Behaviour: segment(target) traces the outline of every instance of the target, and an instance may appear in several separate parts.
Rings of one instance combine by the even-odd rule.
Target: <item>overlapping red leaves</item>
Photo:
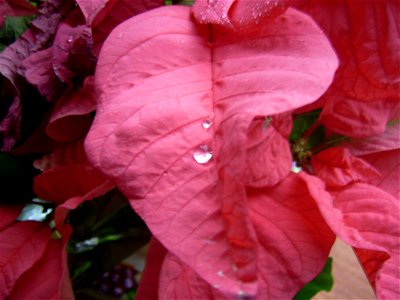
[[[69,212],[82,202],[103,194],[115,185],[128,197],[132,207],[145,221],[154,236],[142,282],[138,291],[138,299],[158,298],[163,299],[290,299],[322,270],[336,235],[354,248],[379,299],[396,299],[400,297],[399,126],[400,63],[399,6],[398,1],[298,1],[294,1],[197,0],[192,7],[176,6],[161,7],[162,1],[150,0],[121,1],[79,0],[76,7],[73,1],[48,0],[31,27],[22,37],[0,54],[0,70],[4,92],[10,101],[0,125],[3,150],[12,150],[20,139],[21,115],[25,92],[32,83],[52,105],[38,135],[31,135],[30,144],[45,133],[52,141],[46,149],[51,153],[34,163],[43,172],[35,178],[34,185],[36,195],[57,204],[54,216],[62,240],[50,239],[50,229],[41,223],[13,222],[21,208],[2,207],[0,265],[2,298],[27,299],[33,296],[45,299],[73,299],[68,278],[65,247],[71,229],[65,224]],[[290,172],[293,159],[289,142],[293,112],[305,112],[316,108],[323,108],[316,124],[326,127],[327,143],[320,152],[310,150],[309,167],[297,174]],[[329,138],[338,134],[345,136],[348,141],[330,148]],[[57,276],[44,284],[36,274],[47,274],[54,269]]]

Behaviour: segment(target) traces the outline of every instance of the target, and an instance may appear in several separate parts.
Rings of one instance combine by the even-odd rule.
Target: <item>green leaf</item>
[[[299,291],[293,299],[296,300],[306,300],[310,299],[314,296],[321,291],[330,291],[333,287],[332,264],[332,259],[333,258],[329,257],[325,266],[319,275],[313,279],[313,280],[303,287],[303,289]]]
[[[290,137],[290,141],[298,141],[309,128],[315,123],[318,118],[320,114],[321,110],[316,110],[314,111],[313,111],[295,116],[293,122],[293,128]]]
[[[3,25],[0,29],[0,51],[1,51],[16,40],[29,26],[33,18],[32,16],[24,17],[17,17],[7,16]]]

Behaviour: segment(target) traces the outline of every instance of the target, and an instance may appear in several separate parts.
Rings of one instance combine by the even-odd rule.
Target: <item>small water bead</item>
[[[72,43],[73,39],[72,36],[69,36],[67,39],[68,44],[69,43]]]
[[[204,164],[211,160],[213,153],[209,148],[207,145],[203,144],[203,145],[198,146],[198,148],[194,150],[193,155],[193,157],[197,163],[202,164]]]
[[[240,290],[238,293],[239,299],[243,299],[245,296],[245,295],[244,291]]]
[[[225,277],[225,275],[223,271],[221,270],[217,272],[217,275],[220,277]]]
[[[296,173],[298,173],[302,171],[302,168],[299,166],[298,166],[296,161],[293,161],[291,167],[291,172]]]
[[[208,116],[204,121],[203,119],[202,126],[205,129],[209,129],[212,125],[214,121],[214,117],[215,116],[212,115]]]

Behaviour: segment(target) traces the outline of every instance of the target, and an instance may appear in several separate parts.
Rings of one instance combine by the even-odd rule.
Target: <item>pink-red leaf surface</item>
[[[95,51],[97,54],[106,38],[109,34],[117,25],[130,18],[145,11],[159,7],[165,4],[163,0],[78,0],[77,2],[81,9],[86,19],[87,24],[90,25],[93,33],[93,39],[95,46]]]
[[[381,176],[370,183],[384,190],[396,198],[400,200],[400,149],[395,149],[395,150],[380,152],[363,156],[361,157],[379,171]]]
[[[310,195],[302,179],[292,174],[278,185],[270,189],[248,189],[249,208],[252,222],[256,232],[258,242],[256,256],[251,258],[257,262],[257,270],[259,287],[257,293],[257,299],[279,299],[284,295],[289,299],[303,286],[314,277],[323,268],[335,237],[323,219],[316,204]],[[228,299],[219,290],[219,286],[216,282],[209,284],[200,278],[193,269],[186,265],[175,255],[168,253],[162,264],[159,281],[159,299]],[[217,271],[220,276],[227,276],[229,272],[241,272],[240,268],[234,265],[231,270]],[[244,291],[238,290],[237,295],[245,296]],[[152,291],[151,287],[141,287],[145,290]],[[274,280],[277,278],[285,278],[285,280]],[[160,262],[156,264],[159,268]],[[153,269],[149,265],[149,270]]]
[[[191,18],[190,9],[185,7],[163,7],[136,16],[115,29],[103,46],[95,76],[96,84],[101,93],[95,120],[86,140],[87,153],[92,162],[105,173],[113,178],[155,235],[165,247],[196,272],[203,280],[219,286],[221,292],[231,297],[242,292],[248,295],[255,295],[257,290],[257,263],[254,258],[258,249],[258,243],[247,202],[245,184],[252,181],[245,176],[249,128],[255,116],[269,116],[288,111],[316,100],[330,84],[337,64],[336,58],[327,40],[310,18],[294,10],[289,10],[250,34],[236,34],[221,28],[198,25]],[[212,158],[204,164],[196,161],[198,151],[212,151]],[[232,264],[237,265],[237,272],[232,271]]]
[[[396,1],[355,1],[313,0],[311,1],[299,1],[301,7],[315,19],[329,37],[340,58],[340,64],[333,83],[323,98],[325,104],[321,116],[321,120],[324,125],[337,132],[351,137],[363,137],[383,132],[394,107],[399,105],[400,77],[400,58],[398,54],[400,47],[400,34],[398,27],[400,20],[400,3]]]
[[[360,156],[398,149],[400,148],[400,124],[396,124],[392,126],[387,126],[385,132],[378,135],[372,136],[367,138],[353,139],[347,142],[342,145],[347,148],[352,154],[356,156]]]
[[[362,262],[366,263],[367,274],[375,276],[372,280],[378,299],[398,299],[400,295],[400,288],[399,284],[400,276],[398,266],[399,261],[400,233],[400,212],[399,201],[384,191],[373,186],[361,183],[354,183],[342,189],[337,189],[330,194],[325,191],[323,184],[316,179],[302,174],[310,192],[319,206],[320,210],[326,221],[337,236],[353,247],[366,250],[362,256]],[[368,263],[368,259],[373,251],[374,262]]]
[[[22,274],[31,268],[42,256],[50,238],[50,228],[45,224],[34,222],[18,222],[0,232],[0,298],[5,299],[9,296],[15,284]]]
[[[380,173],[366,162],[351,155],[347,149],[339,147],[332,148],[329,148],[319,153],[312,158],[312,168],[316,175],[324,181],[327,186],[332,187],[336,187],[345,186],[350,183],[357,182],[369,182],[380,178]]]
[[[286,0],[256,0],[252,1],[240,0],[214,0],[210,1],[206,0],[196,0],[193,6],[193,14],[197,21],[202,24],[213,24],[225,27],[225,28],[240,31],[254,31],[265,22],[278,16],[286,10],[290,1]]]

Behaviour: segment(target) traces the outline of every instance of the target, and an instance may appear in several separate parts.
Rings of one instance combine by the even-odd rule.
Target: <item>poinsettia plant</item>
[[[136,0],[51,0],[43,1],[7,0],[0,3],[1,44],[0,61],[1,84],[0,143],[1,184],[0,227],[0,299],[88,299],[104,297],[93,291],[97,285],[106,294],[111,288],[104,280],[120,281],[121,267],[114,267],[131,253],[150,241],[146,263],[135,299],[302,299],[302,293],[321,272],[329,269],[329,252],[336,238],[340,238],[354,249],[378,299],[400,299],[399,115],[400,75],[400,4],[394,0],[296,0],[208,0],[186,1]],[[116,295],[134,287],[129,279]]]

